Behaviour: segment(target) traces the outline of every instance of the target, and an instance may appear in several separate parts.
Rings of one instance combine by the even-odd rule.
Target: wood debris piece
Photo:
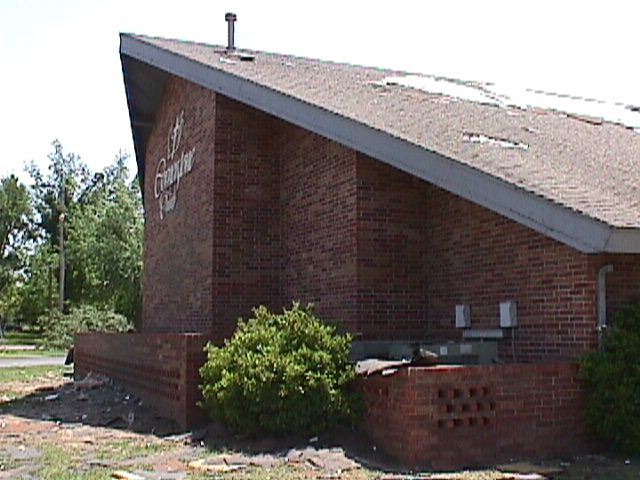
[[[553,476],[561,473],[565,470],[562,467],[538,465],[528,462],[518,462],[514,463],[506,464],[496,466],[498,470],[505,473],[530,474],[538,474],[544,476]]]
[[[123,480],[144,480],[146,479],[142,476],[129,472],[120,470],[118,471],[114,471],[111,476],[116,479]]]
[[[73,387],[77,390],[85,390],[98,388],[103,386],[109,383],[109,378],[103,375],[96,375],[91,372],[89,372],[83,379],[75,382]]]
[[[247,468],[247,465],[243,464],[207,464],[204,459],[202,459],[193,461],[188,464],[188,468],[196,472],[209,473],[225,473],[237,471]]]

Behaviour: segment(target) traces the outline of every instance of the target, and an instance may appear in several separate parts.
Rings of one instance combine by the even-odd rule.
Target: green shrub
[[[351,337],[337,334],[335,327],[327,325],[314,315],[311,306],[303,307],[295,302],[291,309],[277,315],[263,306],[253,310],[254,317],[247,321],[239,320],[238,328],[231,339],[226,341],[224,348],[207,344],[208,360],[200,371],[202,378],[203,407],[233,430],[243,434],[268,433],[278,435],[290,433],[299,434],[316,433],[337,425],[356,421],[360,403],[358,395],[348,387],[355,376],[355,368],[348,361]]]
[[[640,453],[640,304],[627,307],[615,316],[611,326],[603,334],[602,348],[581,357],[580,376],[588,390],[587,414],[587,421],[597,435],[610,443],[613,447],[626,452]]]
[[[56,310],[51,311],[38,318],[38,324],[42,331],[42,343],[48,348],[67,349],[73,344],[73,335],[77,333],[95,331],[126,332],[132,329],[130,322],[125,317],[110,310],[104,310],[88,305],[84,305],[71,310],[69,314],[63,314]]]

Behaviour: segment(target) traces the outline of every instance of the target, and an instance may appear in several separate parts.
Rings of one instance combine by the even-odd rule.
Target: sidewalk
[[[0,357],[0,368],[24,367],[43,366],[63,366],[65,361],[66,356],[26,356],[22,357]]]

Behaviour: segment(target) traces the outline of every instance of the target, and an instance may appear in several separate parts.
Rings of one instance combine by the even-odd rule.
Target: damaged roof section
[[[543,91],[511,85],[496,83],[466,81],[426,75],[389,76],[372,84],[379,86],[397,86],[416,89],[431,94],[437,94],[447,96],[454,99],[505,108],[534,109],[553,111],[598,125],[607,122],[618,124],[637,131],[640,131],[640,108],[635,106],[617,102],[611,102]]]
[[[463,136],[465,140],[472,143],[487,144],[493,145],[508,149],[512,148],[524,150],[529,150],[529,145],[525,143],[513,140],[501,138],[490,137],[482,134],[474,133],[464,132]]]
[[[176,75],[324,136],[423,179],[584,252],[640,252],[640,136],[637,131],[640,113],[635,107],[547,94],[530,90],[518,91],[488,84],[460,81],[253,51],[239,51],[253,60],[231,58],[221,62],[220,47],[190,42],[122,34],[121,52],[132,125],[138,113],[137,98],[144,98],[140,85],[147,85],[140,62],[156,71]],[[136,149],[139,163],[144,163],[144,136],[138,135]]]

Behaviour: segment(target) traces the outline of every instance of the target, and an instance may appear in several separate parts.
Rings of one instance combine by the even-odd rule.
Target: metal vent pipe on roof
[[[225,18],[228,24],[228,39],[227,50],[231,51],[235,49],[234,40],[234,23],[237,19],[236,14],[232,13],[226,13]]]

